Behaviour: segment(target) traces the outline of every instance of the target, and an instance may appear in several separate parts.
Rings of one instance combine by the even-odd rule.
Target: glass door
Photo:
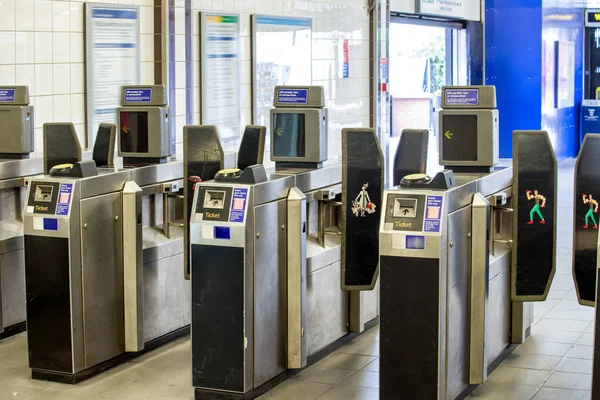
[[[391,182],[392,164],[402,130],[407,129],[427,129],[429,133],[428,172],[433,173],[438,170],[437,115],[441,101],[441,87],[447,85],[466,84],[466,35],[460,24],[447,24],[418,22],[419,24],[399,18],[390,23],[390,61],[390,99],[391,107],[390,130],[391,134],[388,150],[388,182]]]

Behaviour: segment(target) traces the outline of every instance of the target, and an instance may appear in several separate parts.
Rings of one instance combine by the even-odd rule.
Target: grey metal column
[[[125,184],[122,197],[123,207],[123,257],[124,279],[125,352],[137,352],[144,349],[143,321],[144,311],[144,287],[142,231],[142,190],[135,182],[131,181]]]
[[[287,344],[287,367],[291,369],[299,369],[307,366],[307,359],[306,336],[304,330],[306,323],[306,238],[307,231],[306,226],[306,195],[294,186],[289,192],[287,199]]]
[[[482,384],[487,378],[487,359],[485,346],[486,336],[486,313],[489,290],[489,253],[488,249],[490,212],[490,202],[480,193],[475,193],[472,204],[471,255],[470,320],[470,345],[469,384]]]

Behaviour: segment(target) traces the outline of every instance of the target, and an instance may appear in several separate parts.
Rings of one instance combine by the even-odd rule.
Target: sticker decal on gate
[[[443,201],[443,196],[427,196],[426,204],[425,217],[423,231],[433,233],[439,233],[441,226],[441,217]]]
[[[366,182],[357,196],[352,202],[352,207],[351,209],[355,217],[364,217],[367,215],[372,214],[376,212],[376,205],[371,202],[367,189],[370,183]]]
[[[68,216],[69,212],[70,204],[72,193],[73,184],[61,184],[60,186],[55,215]]]

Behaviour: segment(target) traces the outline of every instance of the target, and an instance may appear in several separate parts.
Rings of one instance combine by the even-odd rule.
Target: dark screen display
[[[273,123],[274,131],[272,135],[273,140],[274,156],[281,157],[305,157],[306,137],[306,133],[305,114],[295,113],[282,113],[273,115]]]
[[[586,41],[585,62],[585,75],[584,73],[586,90],[585,97],[587,99],[596,99],[596,91],[600,86],[600,28],[585,28],[586,35],[585,40]]]
[[[442,121],[442,125],[440,128],[440,134],[443,135],[443,156],[446,161],[477,161],[478,153],[477,116],[473,115],[444,115]]]
[[[120,139],[121,151],[127,153],[148,153],[148,112],[120,112]]]
[[[600,13],[598,12],[588,12],[587,17],[588,17],[587,20],[589,23],[600,23]]]

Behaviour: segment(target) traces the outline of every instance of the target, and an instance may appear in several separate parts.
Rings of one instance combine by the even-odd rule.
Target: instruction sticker
[[[443,196],[427,196],[426,205],[424,227],[424,232],[428,232],[439,233],[441,225],[441,216],[443,201]]]
[[[0,89],[0,102],[4,102],[11,103],[15,101],[15,89]]]
[[[230,216],[230,222],[244,223],[246,205],[248,190],[247,188],[234,188],[233,192],[231,209]]]
[[[479,100],[478,96],[479,94],[479,89],[446,89],[445,94],[445,103],[448,105],[479,105]]]
[[[143,103],[147,103],[151,102],[152,93],[152,89],[125,89],[125,102],[130,103],[128,102]]]
[[[58,199],[56,211],[55,215],[66,216],[69,214],[70,201],[72,193],[72,189],[73,185],[71,184],[61,184],[60,186]]]
[[[307,104],[308,100],[308,89],[278,89],[278,103],[299,104]]]

